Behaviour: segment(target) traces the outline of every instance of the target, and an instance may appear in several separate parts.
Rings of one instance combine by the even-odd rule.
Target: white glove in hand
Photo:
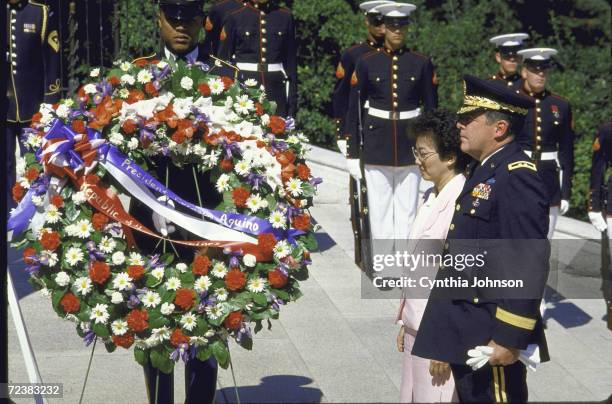
[[[341,153],[346,157],[347,155],[347,141],[344,139],[341,139],[337,140],[337,145]]]
[[[354,179],[358,181],[361,180],[362,176],[360,167],[360,163],[359,159],[352,159],[350,158],[346,160],[347,162],[347,166],[349,173]]]
[[[560,208],[559,211],[560,215],[565,215],[568,211],[570,207],[570,204],[568,200],[561,200],[560,204]]]
[[[606,230],[607,229],[607,225],[606,221],[603,217],[601,212],[588,212],[588,216],[590,221],[595,228],[600,232],[602,232]]]
[[[490,356],[493,352],[493,347],[487,346],[477,346],[467,352],[469,357],[466,363],[469,366],[475,371],[479,369],[488,363]],[[519,360],[524,363],[529,370],[535,371],[540,362],[539,347],[535,344],[530,344],[526,349],[520,351]]]
[[[155,229],[165,237],[169,234],[176,231],[176,227],[172,223],[172,222],[168,220],[156,212],[153,212],[152,218]],[[161,196],[157,199],[165,205],[174,209],[175,207],[174,202],[165,196]]]

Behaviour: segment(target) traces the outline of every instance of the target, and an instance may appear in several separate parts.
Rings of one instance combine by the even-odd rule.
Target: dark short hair
[[[471,160],[470,156],[461,151],[459,131],[457,127],[457,115],[445,109],[436,109],[425,112],[415,119],[412,125],[412,131],[417,138],[424,136],[429,136],[433,141],[436,151],[441,159],[446,160],[453,157],[456,157],[456,163],[454,168],[456,172],[463,172]]]
[[[507,134],[514,136],[519,131],[522,126],[524,120],[522,117],[507,113],[498,111],[490,110],[486,110],[484,114],[488,125],[491,125],[498,121],[504,120],[508,122],[508,129]]]

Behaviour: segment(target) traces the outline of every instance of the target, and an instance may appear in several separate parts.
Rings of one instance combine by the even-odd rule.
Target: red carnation
[[[107,281],[110,276],[110,269],[109,265],[102,261],[94,261],[90,266],[89,272],[89,276],[93,282],[102,285]]]
[[[211,95],[211,90],[208,84],[204,83],[198,85],[198,90],[202,96],[207,97]]]
[[[74,120],[71,125],[72,128],[75,132],[80,133],[85,133],[86,126],[84,121],[82,120]]]
[[[93,226],[96,230],[101,231],[107,224],[109,220],[109,218],[105,215],[101,213],[94,213],[92,217],[92,222]]]
[[[309,179],[310,175],[311,172],[309,167],[304,164],[299,163],[297,166],[298,177],[303,180],[306,181]]]
[[[48,231],[41,234],[40,242],[44,250],[53,251],[58,248],[61,242],[59,233],[52,231]]]
[[[301,214],[293,217],[292,222],[292,226],[296,229],[304,231],[308,231],[310,227],[310,216],[306,214]]]
[[[270,117],[269,125],[268,125],[272,131],[273,134],[280,135],[284,134],[285,132],[286,125],[285,124],[285,120],[278,116],[275,115]]]
[[[231,330],[235,330],[239,329],[243,321],[243,316],[241,312],[239,311],[233,311],[235,312],[232,312],[225,318],[224,322],[224,326],[229,329]]]
[[[243,208],[246,206],[246,202],[250,195],[250,193],[246,188],[242,187],[236,187],[232,192],[232,198],[235,205],[239,208]]]
[[[184,310],[191,308],[195,302],[195,293],[193,289],[183,288],[177,289],[176,296],[174,302],[176,305],[180,307]]]
[[[80,309],[80,300],[73,294],[69,292],[68,292],[61,298],[60,303],[63,309],[66,313],[74,313],[79,311]]]
[[[233,164],[231,160],[232,159],[225,159],[221,161],[220,166],[221,169],[226,172],[229,172],[233,170]]]
[[[144,89],[147,94],[152,96],[156,96],[158,93],[158,92],[153,82],[149,82],[145,85]]]
[[[134,309],[127,315],[126,320],[128,324],[129,328],[135,332],[140,332],[145,330],[148,326],[148,312],[145,310]]]
[[[116,345],[122,347],[126,349],[129,349],[134,342],[134,337],[132,333],[127,333],[124,335],[114,335],[112,336],[112,340],[115,344]]]
[[[287,150],[287,151],[280,153],[276,155],[276,159],[283,167],[294,163],[295,161],[295,155],[291,150]]]
[[[39,172],[37,168],[35,167],[31,167],[26,171],[25,176],[30,182],[34,181],[39,176]]]
[[[32,123],[39,123],[42,118],[42,113],[38,112],[37,111],[34,115],[33,113],[32,120],[31,118]]]
[[[193,262],[192,267],[192,272],[196,275],[202,276],[207,274],[211,265],[210,259],[206,256],[200,255],[196,255]]]
[[[276,269],[275,270],[268,272],[267,277],[268,275],[268,281],[271,287],[274,288],[278,289],[282,288],[287,285],[288,278],[287,276],[283,274],[280,270]]]
[[[190,337],[183,334],[182,330],[178,329],[176,329],[172,332],[171,336],[170,341],[173,346],[177,347],[182,344],[188,344],[190,340]]]
[[[232,291],[237,291],[241,289],[245,286],[246,282],[246,274],[237,269],[232,269],[226,274],[225,279],[225,284],[228,289]]]
[[[224,76],[222,78],[221,76],[221,81],[222,81],[224,85],[224,89],[226,90],[233,85],[234,81],[230,77]]]
[[[133,120],[129,119],[125,121],[124,122],[121,127],[124,133],[129,135],[135,132],[137,128],[137,124]]]
[[[24,189],[19,183],[15,183],[13,187],[12,188],[12,197],[15,202],[19,203],[23,197],[24,195]]]
[[[186,135],[184,131],[182,130],[177,130],[171,135],[171,139],[178,144],[180,144],[184,143],[186,139]]]
[[[140,265],[129,265],[127,270],[129,277],[133,279],[135,281],[139,280],[144,274],[144,267]]]
[[[60,208],[63,206],[64,202],[63,198],[59,195],[54,195],[51,199],[51,203],[59,209]]]
[[[258,246],[261,253],[263,257],[262,258],[263,261],[268,261],[272,260],[273,254],[273,250],[277,243],[277,239],[275,237],[272,233],[263,233],[258,235]]]
[[[24,263],[29,264],[33,263],[37,255],[37,250],[31,247],[28,247],[24,249],[23,253]]]
[[[114,87],[119,85],[120,83],[120,79],[116,76],[111,76],[108,80],[109,83]]]
[[[129,93],[127,100],[127,103],[130,104],[134,103],[138,101],[145,99],[145,95],[142,91],[138,90],[131,90]]]
[[[259,116],[263,115],[264,113],[264,109],[262,104],[260,103],[256,103],[255,106],[256,110],[256,114]]]

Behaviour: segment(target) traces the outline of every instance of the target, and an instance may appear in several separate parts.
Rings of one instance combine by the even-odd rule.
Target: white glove
[[[347,155],[347,141],[344,139],[341,139],[337,140],[337,145],[341,153],[346,157]]]
[[[488,363],[490,356],[493,351],[493,347],[487,346],[476,346],[475,348],[468,351],[469,358],[466,362],[467,365],[471,366],[474,371],[479,369]],[[535,344],[530,344],[526,349],[520,351],[519,360],[525,364],[530,370],[535,371],[540,362],[539,347]]]
[[[601,212],[588,212],[588,216],[590,221],[595,228],[600,232],[602,232],[606,230],[607,229],[607,225],[606,221],[603,217]]]
[[[155,229],[165,237],[169,234],[175,232],[177,228],[168,220],[157,212],[153,212],[152,218]],[[165,196],[160,196],[157,200],[174,209],[175,207],[174,202]]]
[[[570,207],[570,204],[568,200],[561,200],[560,204],[560,208],[559,211],[560,215],[565,215],[568,211]]]
[[[347,166],[349,173],[354,179],[358,181],[361,180],[362,176],[360,167],[360,163],[359,159],[348,158],[346,161],[347,161]]]

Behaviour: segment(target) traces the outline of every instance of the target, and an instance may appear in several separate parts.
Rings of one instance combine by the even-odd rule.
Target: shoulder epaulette
[[[279,9],[277,10],[281,11],[291,14],[291,10],[285,7],[279,7]]]
[[[567,103],[569,103],[568,99],[560,95],[556,94],[552,92],[550,92],[550,96],[554,97],[563,101]]]
[[[372,50],[362,56],[361,60],[364,60],[372,56],[376,55],[380,53],[378,50]]]
[[[412,50],[409,51],[414,54],[415,54],[415,55],[425,59],[429,59],[430,58],[426,55],[422,53]]]
[[[232,11],[228,14],[228,16],[236,14],[245,10],[249,9],[249,7],[247,6],[243,6],[239,8]],[[255,10],[254,7],[253,10]]]
[[[508,171],[512,171],[516,169],[525,168],[538,172],[537,171],[536,165],[532,162],[526,161],[516,161],[518,162],[509,163],[508,166]]]

